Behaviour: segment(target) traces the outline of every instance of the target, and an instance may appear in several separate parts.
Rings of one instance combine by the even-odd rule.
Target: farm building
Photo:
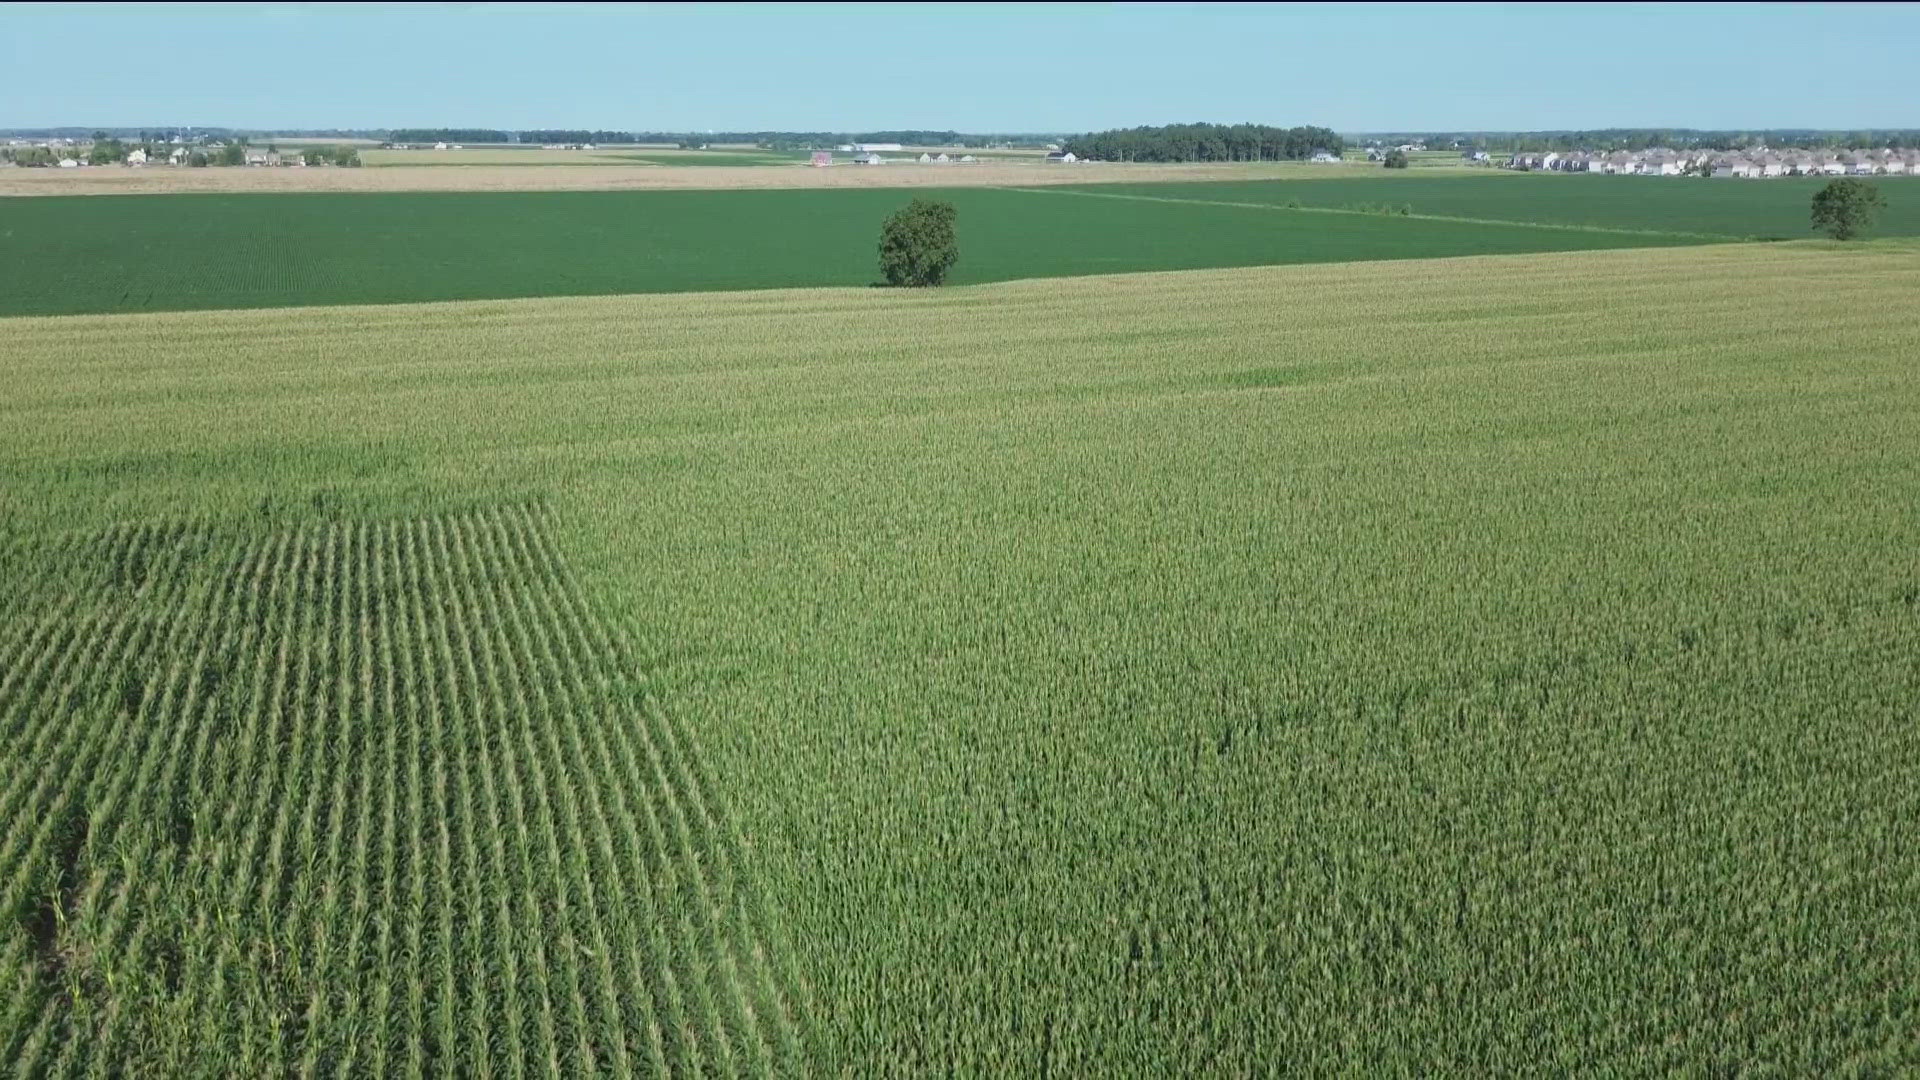
[[[849,149],[856,152],[878,152],[883,151],[896,152],[903,151],[904,147],[902,143],[894,142],[890,143],[851,143]]]
[[[1051,163],[1075,163],[1078,159],[1071,151],[1055,151],[1047,154],[1046,160]]]
[[[854,163],[862,165],[880,165],[884,164],[886,159],[882,158],[878,153],[867,152],[854,155]]]

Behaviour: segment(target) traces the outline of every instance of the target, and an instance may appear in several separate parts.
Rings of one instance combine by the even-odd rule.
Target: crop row
[[[199,534],[178,528],[133,528],[72,548],[110,568],[42,617],[9,621],[0,687],[0,897],[20,918],[0,949],[0,1042],[12,1058],[59,1075],[144,1072],[400,1074],[792,1073],[804,1066],[806,1013],[764,907],[739,866],[738,839],[688,738],[651,700],[623,643],[586,609],[534,510],[508,509],[410,521],[341,523],[242,542],[211,559]]]

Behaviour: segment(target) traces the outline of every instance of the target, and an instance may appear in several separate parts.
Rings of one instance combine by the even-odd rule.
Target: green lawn
[[[1155,197],[1333,208],[1386,203],[1396,206],[1410,204],[1414,213],[1516,222],[1714,234],[1741,238],[1800,239],[1811,235],[1809,216],[1812,195],[1829,181],[1821,178],[1782,178],[1765,181],[1698,178],[1526,174],[1489,170],[1441,176],[1383,170],[1375,176],[1304,181],[1253,181],[1164,184],[1086,185],[1081,190],[1105,194],[1131,193]],[[1920,178],[1890,177],[1874,181],[1888,200],[1874,236],[1920,236]]]
[[[928,191],[844,190],[209,195],[22,198],[0,201],[0,233],[13,257],[0,261],[0,315],[258,307],[868,284],[877,277],[875,247],[881,221],[916,193],[950,200],[958,209],[961,258],[951,280],[956,284],[1101,273],[1698,243],[1693,239],[1082,196],[1051,190],[974,189]],[[1196,185],[1169,190],[1180,197],[1255,197],[1263,187]]]

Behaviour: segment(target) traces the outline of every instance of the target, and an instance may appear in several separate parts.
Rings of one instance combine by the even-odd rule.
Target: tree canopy
[[[1812,227],[1840,241],[1852,239],[1871,225],[1876,212],[1886,205],[1878,187],[1852,177],[1833,180],[1813,196],[1812,203]]]
[[[1153,127],[1147,126],[1091,133],[1068,139],[1062,148],[1086,160],[1157,162],[1224,162],[1302,160],[1323,149],[1338,154],[1345,146],[1344,140],[1330,129],[1310,126],[1283,128],[1252,124],[1219,125],[1206,122]]]
[[[949,203],[915,197],[908,205],[889,217],[883,226],[879,249],[882,273],[890,285],[923,287],[941,285],[958,256],[955,235],[956,209]]]

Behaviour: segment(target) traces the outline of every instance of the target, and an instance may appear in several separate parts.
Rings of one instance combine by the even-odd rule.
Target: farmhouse
[[[1314,151],[1309,160],[1313,163],[1326,164],[1339,163],[1342,159],[1325,148]]]
[[[854,155],[854,163],[862,165],[880,165],[884,164],[886,159],[882,158],[878,153],[868,152]]]
[[[148,156],[144,149],[137,148],[129,152],[125,160],[128,166],[142,166],[146,164],[148,160]]]
[[[1047,154],[1046,161],[1053,163],[1075,163],[1078,159],[1071,151],[1055,151]]]

